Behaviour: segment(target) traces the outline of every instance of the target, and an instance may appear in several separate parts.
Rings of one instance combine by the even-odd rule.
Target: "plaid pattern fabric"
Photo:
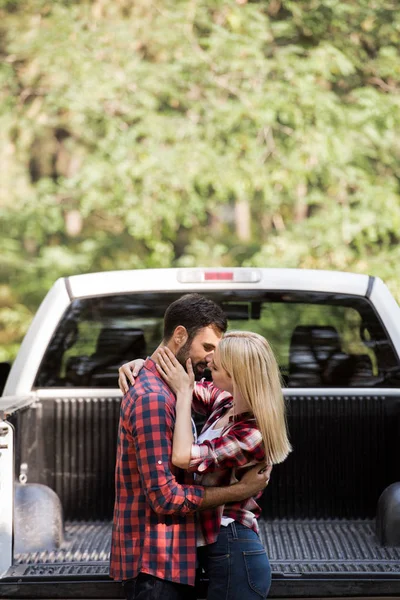
[[[261,434],[251,413],[243,413],[230,418],[228,423],[221,432],[221,436],[212,440],[205,440],[202,444],[192,444],[189,470],[196,474],[196,482],[204,486],[218,486],[229,485],[236,482],[240,479],[243,470],[265,460],[265,453]],[[243,501],[205,510],[199,512],[200,531],[198,533],[198,545],[210,544],[216,541],[221,525],[222,516],[231,518],[258,532],[257,518],[262,511],[253,497]],[[213,426],[216,421],[232,406],[233,399],[229,393],[220,390],[211,383],[203,381],[195,384],[193,400],[193,410],[207,416],[202,432]]]
[[[175,467],[171,463],[173,430],[175,422],[175,396],[159,375],[152,360],[148,358],[135,383],[124,397],[121,405],[115,477],[116,495],[113,524],[110,566],[110,574],[114,579],[124,580],[135,577],[141,572],[178,583],[194,585],[196,564],[196,512],[202,501],[205,492],[202,487],[193,485],[193,475]]]

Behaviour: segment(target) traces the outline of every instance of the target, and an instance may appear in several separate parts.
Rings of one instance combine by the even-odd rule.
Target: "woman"
[[[273,464],[282,462],[291,450],[286,430],[285,411],[278,366],[268,342],[261,336],[251,332],[233,331],[226,334],[215,351],[210,367],[213,381],[194,383],[193,371],[189,359],[186,372],[168,348],[160,348],[158,371],[175,393],[177,398],[172,460],[173,464],[196,473],[196,481],[202,485],[228,485],[238,480],[245,469],[259,462]],[[259,537],[257,519],[261,511],[254,498],[238,503],[199,512],[198,552],[199,560],[209,578],[208,600],[253,600],[267,597],[271,580],[271,573],[267,555]],[[194,439],[191,417],[191,408],[206,416],[206,422],[196,443]]]

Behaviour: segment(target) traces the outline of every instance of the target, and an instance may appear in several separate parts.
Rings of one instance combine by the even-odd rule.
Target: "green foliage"
[[[264,2],[227,2],[220,0],[91,1],[49,0],[0,0],[0,152],[1,172],[0,211],[5,234],[0,241],[3,285],[7,296],[0,308],[0,320],[5,329],[3,355],[11,358],[42,296],[58,276],[88,271],[179,265],[242,265],[318,267],[366,272],[383,277],[400,299],[400,285],[396,277],[400,256],[400,14],[394,0],[271,0]]]

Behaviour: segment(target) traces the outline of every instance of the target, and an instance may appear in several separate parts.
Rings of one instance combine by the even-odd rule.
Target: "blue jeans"
[[[271,582],[271,571],[269,561],[266,552],[258,535],[252,530],[237,522],[232,522],[227,527],[221,526],[219,535],[216,542],[198,549],[199,564],[204,568],[209,579],[209,584],[207,600],[259,600],[267,597]]]

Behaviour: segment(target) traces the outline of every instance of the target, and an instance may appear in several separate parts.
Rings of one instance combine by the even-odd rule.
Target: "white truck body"
[[[361,597],[400,594],[400,473],[396,463],[381,481],[379,471],[382,457],[391,462],[400,412],[400,308],[382,279],[360,274],[302,269],[262,269],[262,268],[182,268],[115,271],[83,274],[57,280],[42,302],[20,347],[0,399],[0,596],[45,598],[51,588],[41,584],[58,585],[57,597],[73,598],[82,593],[45,569],[52,555],[62,573],[67,560],[55,542],[53,555],[12,550],[16,540],[17,499],[14,492],[22,493],[18,486],[26,482],[25,471],[31,474],[27,485],[49,489],[51,493],[61,498],[62,509],[66,515],[66,527],[73,527],[74,519],[84,519],[70,498],[74,496],[73,486],[66,491],[72,477],[80,477],[74,466],[61,475],[66,478],[62,484],[56,466],[64,463],[56,455],[53,467],[50,456],[60,451],[52,419],[65,419],[63,406],[79,419],[89,419],[82,427],[90,427],[90,419],[80,406],[111,406],[114,420],[121,395],[114,365],[103,366],[95,346],[87,351],[89,343],[84,336],[93,330],[146,333],[147,350],[154,340],[149,345],[150,327],[155,337],[162,321],[163,302],[193,291],[214,298],[230,311],[235,327],[258,327],[257,331],[268,337],[270,326],[282,358],[286,397],[290,402],[291,425],[298,440],[286,475],[282,474],[276,503],[272,494],[270,516],[265,516],[266,540],[284,509],[279,508],[279,495],[286,484],[288,513],[283,514],[282,528],[297,522],[298,536],[308,536],[313,526],[317,535],[329,536],[332,527],[348,522],[349,532],[354,527],[355,545],[367,540],[373,528],[373,506],[382,491],[396,490],[390,497],[391,506],[396,506],[389,524],[393,531],[398,529],[399,542],[386,547],[385,534],[381,532],[380,545],[375,540],[371,556],[383,546],[385,557],[381,565],[373,567],[373,560],[352,555],[338,569],[337,577],[322,554],[315,563],[296,554],[284,532],[289,553],[282,563],[275,557],[276,572],[271,594],[308,597],[328,595]],[[299,504],[294,499],[301,480],[297,475],[296,456],[313,452],[316,445],[315,472],[310,470],[310,478],[328,477],[330,456],[316,456],[324,452],[324,436],[328,441],[330,434],[330,421],[335,432],[329,444],[349,444],[351,455],[346,465],[342,492],[348,495],[350,508],[338,497],[330,509],[329,488],[337,483],[325,481],[326,491],[315,491],[325,508],[307,509],[307,485],[299,492]],[[363,459],[375,461],[375,483],[368,503],[352,488],[351,460],[354,460],[354,469],[363,469]],[[390,437],[387,447],[377,451],[368,444],[372,429],[379,421],[382,434]],[[328,362],[308,365],[303,373],[299,367],[313,353],[335,357],[328,370]],[[82,580],[87,597],[114,597],[107,586],[101,592]],[[357,415],[362,415],[361,449],[357,447],[350,429],[357,429]],[[72,435],[70,445],[74,464],[80,455],[81,441]],[[293,328],[283,351],[279,340],[279,328],[285,333],[286,322]],[[110,510],[99,508],[99,516],[93,519],[110,521]],[[55,378],[52,372],[52,352],[61,370]],[[129,325],[129,299],[138,315]],[[105,568],[104,556],[101,563],[87,563],[87,574],[91,568]],[[332,462],[332,477],[340,477],[341,470]],[[352,377],[340,379],[352,363]],[[83,469],[92,478],[96,476],[85,462]],[[64,421],[60,432],[76,421]],[[74,351],[75,338],[79,334],[82,340]],[[39,429],[35,438],[30,419]],[[22,437],[28,432],[32,439],[28,444]],[[119,322],[118,301],[124,312]],[[332,550],[332,561],[342,561]],[[282,314],[282,326],[274,321]],[[330,314],[325,323],[324,309]],[[291,563],[290,553],[293,550],[295,558]],[[381,509],[377,506],[377,523]],[[22,522],[29,530],[30,522]],[[315,436],[315,444],[308,437]]]

